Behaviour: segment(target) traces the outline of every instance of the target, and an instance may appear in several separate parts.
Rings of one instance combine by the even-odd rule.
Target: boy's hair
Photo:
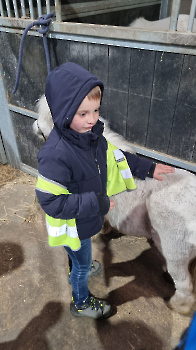
[[[101,90],[99,86],[97,86],[93,88],[87,95],[88,99],[91,100],[97,100],[101,99]]]

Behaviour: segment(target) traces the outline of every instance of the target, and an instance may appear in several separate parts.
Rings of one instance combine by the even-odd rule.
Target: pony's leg
[[[193,286],[188,268],[189,263],[188,259],[181,261],[183,260],[176,260],[167,259],[167,256],[166,258],[167,268],[174,281],[176,290],[175,294],[173,295],[168,304],[169,307],[178,313],[182,314],[186,314],[189,313],[195,301],[194,296],[192,292],[193,290]]]
[[[188,268],[191,256],[193,259],[193,247],[195,244],[195,234],[193,229],[195,224],[195,209],[194,205],[196,197],[194,190],[194,185],[196,189],[195,177],[192,186],[192,177],[183,175],[176,173],[176,177],[167,177],[176,180],[170,183],[168,179],[168,187],[165,187],[156,192],[153,192],[147,201],[147,208],[153,229],[156,235],[152,233],[152,237],[156,246],[166,259],[167,269],[174,281],[176,289],[174,296],[170,300],[169,304],[172,309],[179,313],[185,314],[189,312],[194,302],[193,290],[193,286]],[[193,235],[193,244],[190,240]]]

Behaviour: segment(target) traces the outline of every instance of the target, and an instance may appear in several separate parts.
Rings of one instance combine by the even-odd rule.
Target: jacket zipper
[[[98,171],[99,175],[101,175],[101,173],[100,168],[98,162],[96,158],[94,158]]]
[[[99,139],[98,137],[97,148],[96,146],[95,158],[92,151],[92,150],[91,148],[91,153],[96,165],[98,171],[100,183],[101,191],[102,194],[102,185],[101,176],[101,172],[98,162],[97,157],[98,147]]]

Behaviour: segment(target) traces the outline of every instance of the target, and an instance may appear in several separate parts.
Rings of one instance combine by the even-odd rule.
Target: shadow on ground
[[[105,350],[111,350],[115,349],[122,350],[132,349],[143,350],[163,350],[163,346],[162,341],[158,338],[156,334],[153,330],[146,326],[146,324],[140,321],[140,322],[125,321],[119,322],[115,325],[111,324],[109,320],[106,320],[101,322],[99,321],[96,322],[96,326],[99,337],[104,349]]]
[[[46,331],[51,327],[55,325],[60,318],[63,310],[63,305],[59,302],[49,302],[44,307],[39,315],[31,320],[15,340],[6,342],[0,344],[0,350],[28,350],[32,349],[39,350],[51,350],[45,335]]]
[[[117,232],[112,232],[106,235],[101,235],[101,239],[104,244],[102,251],[103,252],[104,272],[105,282],[108,287],[112,278],[116,276],[126,277],[131,276],[135,279],[124,285],[109,292],[108,301],[112,304],[118,306],[130,301],[137,299],[142,296],[146,298],[159,297],[163,299],[171,298],[175,292],[175,288],[173,284],[166,281],[164,277],[163,268],[165,261],[155,246],[152,246],[141,253],[137,258],[130,260],[117,263],[112,263],[112,258],[113,254],[110,245],[111,240],[118,239],[124,236]]]
[[[23,264],[24,260],[24,256],[23,251],[20,245],[16,244],[12,242],[1,242],[0,245],[0,276],[10,272],[18,268]]]

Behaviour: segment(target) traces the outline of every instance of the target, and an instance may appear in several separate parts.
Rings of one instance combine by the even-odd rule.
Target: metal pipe
[[[0,109],[0,117],[1,133],[5,150],[8,163],[12,165],[13,167],[20,168],[20,156],[16,140],[16,136],[13,125],[11,114],[8,108],[7,101],[6,90],[4,86],[3,77],[4,76],[3,72],[3,68],[0,64],[0,94],[1,98]]]
[[[161,4],[160,9],[159,19],[163,19],[167,17],[168,17],[168,10],[169,0],[162,0]]]
[[[0,0],[0,13],[3,18],[4,16],[3,7],[2,0]]]
[[[5,0],[5,1],[7,12],[8,17],[11,17],[11,10],[9,0]]]
[[[188,26],[187,30],[188,32],[192,31],[193,26],[194,22],[195,13],[196,9],[196,0],[192,0],[191,9],[190,13]]]
[[[165,40],[165,37],[162,37],[162,31],[161,36],[155,37],[156,38],[151,37],[151,44],[147,41],[136,41],[131,38],[124,40],[116,38],[103,37],[103,35],[98,37],[92,36],[92,33],[89,32],[89,34],[85,33],[87,35],[69,34],[65,34],[70,32],[70,28],[64,23],[60,23],[65,26],[64,30],[59,31],[58,22],[54,21],[51,26],[55,28],[49,32],[48,37],[56,39],[77,42],[81,42],[112,46],[124,47],[128,47],[138,49],[152,50],[156,51],[177,53],[189,55],[196,55],[196,33],[185,34],[182,35],[177,32],[168,37],[172,40]],[[6,26],[10,20],[6,18],[7,20],[3,19],[4,27],[0,27],[0,31],[17,34],[23,35],[23,30],[21,29],[11,28]],[[32,31],[28,32],[28,36],[33,36],[42,37],[42,35],[33,29]],[[178,42],[172,38],[175,36],[180,39],[184,36],[183,44],[180,40]],[[190,45],[185,45],[188,40],[190,41]],[[166,31],[165,34],[169,34]],[[145,36],[143,40],[146,40]],[[0,17],[0,22],[2,20]],[[17,20],[14,18],[15,22]]]
[[[62,21],[61,10],[61,0],[55,0],[55,9],[56,17],[56,21],[60,22]]]
[[[38,119],[38,113],[36,113],[30,110],[20,107],[10,104],[8,104],[8,107],[9,111],[13,111],[13,112],[21,114],[34,119]]]
[[[51,12],[50,7],[50,0],[46,0],[46,6],[47,14],[49,14]]]
[[[66,40],[98,42],[103,43],[107,42],[108,45],[123,46],[132,45],[135,47],[139,46],[146,49],[149,47],[149,50],[156,50],[155,45],[157,50],[166,51],[171,51],[170,46],[173,46],[172,51],[173,52],[185,53],[186,49],[191,55],[190,50],[196,53],[196,33],[178,32],[176,31],[172,32],[160,30],[154,31],[136,28],[132,29],[129,27],[122,27],[118,26],[114,27],[110,26],[81,23],[64,22],[52,21],[50,28],[50,32],[48,36],[52,35],[54,37],[63,38]],[[19,20],[15,18],[0,17],[0,30],[2,31],[23,34],[23,28],[26,28],[33,20],[21,19]],[[28,35],[42,36],[38,32],[33,30],[28,33]],[[18,27],[22,28],[18,29]]]
[[[28,165],[21,162],[20,165],[20,170],[22,170],[22,171],[35,177],[38,177],[38,170],[30,166],[28,166]]]
[[[155,151],[145,148],[138,146],[133,143],[129,143],[134,149],[138,155],[139,154],[140,154],[159,161],[165,162],[165,163],[185,169],[189,171],[196,172],[196,163],[194,163],[179,159],[172,156]]]
[[[19,18],[19,16],[17,4],[16,0],[13,0],[14,13],[16,18]]]
[[[24,0],[20,0],[21,8],[22,12],[22,16],[25,17],[26,17],[26,11],[25,7]]]
[[[173,0],[171,14],[170,26],[169,29],[175,31],[173,30],[177,30],[177,26],[179,13],[180,10],[181,0]]]
[[[38,16],[39,18],[42,14],[41,0],[40,2],[40,0],[37,0]]]
[[[35,19],[34,14],[33,1],[31,0],[29,0],[30,17],[32,21],[33,20]]]
[[[5,164],[7,163],[7,160],[5,152],[3,145],[3,139],[2,141],[1,131],[0,133],[0,163]]]

